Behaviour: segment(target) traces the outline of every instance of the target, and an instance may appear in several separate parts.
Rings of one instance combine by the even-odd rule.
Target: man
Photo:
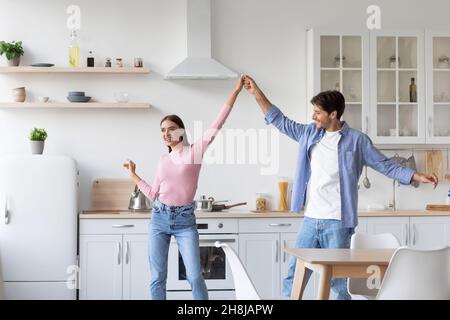
[[[291,211],[298,212],[305,206],[305,219],[294,246],[302,248],[349,248],[351,236],[358,222],[357,215],[358,180],[365,165],[405,185],[415,182],[432,183],[435,189],[438,182],[437,176],[422,174],[401,166],[390,160],[374,147],[369,137],[360,131],[350,128],[346,122],[340,120],[345,108],[345,97],[338,91],[324,91],[313,97],[311,101],[314,109],[312,118],[316,123],[301,124],[289,119],[275,106],[269,101],[250,76],[245,76],[244,88],[255,97],[265,116],[266,124],[272,124],[282,132],[299,143],[299,152],[293,188]],[[290,297],[295,268],[296,258],[290,257],[288,274],[283,283],[283,295]],[[351,299],[347,291],[346,279],[333,279],[331,285],[338,299]]]

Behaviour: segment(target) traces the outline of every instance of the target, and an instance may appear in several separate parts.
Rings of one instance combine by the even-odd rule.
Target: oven
[[[214,244],[217,241],[225,242],[238,253],[238,228],[237,219],[197,219],[197,220],[197,227],[199,234],[200,257],[202,272],[204,278],[207,286],[210,299],[234,299],[235,295],[234,290],[234,283],[230,267],[226,259],[224,251],[220,248],[216,248]],[[186,272],[181,255],[178,250],[175,238],[172,237],[169,250],[168,265],[167,292],[168,299],[192,299],[191,289],[186,277]]]

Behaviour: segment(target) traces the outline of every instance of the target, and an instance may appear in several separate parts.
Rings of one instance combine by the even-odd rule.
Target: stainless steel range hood
[[[237,74],[215,60],[211,56],[211,7],[210,0],[187,0],[186,4],[187,40],[187,57],[170,71],[166,74],[165,79],[226,79],[237,78]]]

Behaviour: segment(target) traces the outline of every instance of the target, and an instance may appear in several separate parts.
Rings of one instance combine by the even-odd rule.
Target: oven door
[[[220,241],[225,242],[238,253],[238,236],[235,234],[199,234],[201,268],[208,290],[230,290],[234,289],[234,284],[230,267],[226,259],[225,254],[222,248],[216,248],[214,245],[215,241]],[[186,278],[186,270],[181,255],[178,250],[176,240],[172,237],[170,245],[168,261],[168,269],[167,290],[191,290],[190,286]]]

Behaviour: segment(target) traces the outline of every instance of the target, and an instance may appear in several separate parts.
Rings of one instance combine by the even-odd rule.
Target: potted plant
[[[31,145],[31,150],[32,154],[42,154],[43,152],[44,147],[44,143],[47,137],[47,133],[44,129],[40,128],[33,128],[30,133],[29,137]]]
[[[4,41],[0,41],[0,56],[5,55],[8,62],[8,66],[19,66],[20,61],[20,57],[24,54],[24,52],[21,41],[15,42],[17,41],[13,41],[10,43]]]

